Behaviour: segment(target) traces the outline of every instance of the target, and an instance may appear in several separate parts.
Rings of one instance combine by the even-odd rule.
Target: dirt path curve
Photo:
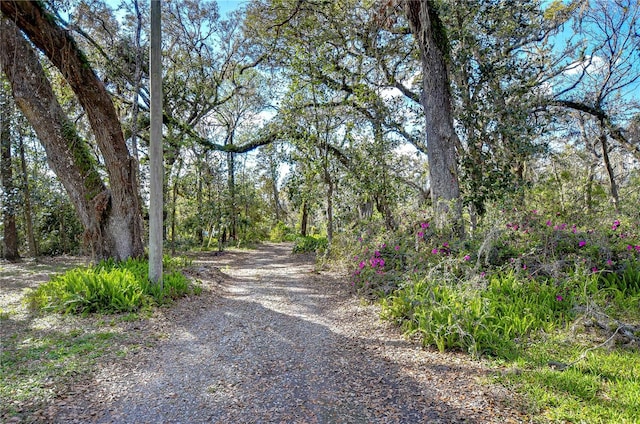
[[[145,423],[394,423],[519,422],[518,414],[506,405],[506,393],[475,382],[484,371],[478,365],[458,355],[443,355],[423,350],[402,338],[397,330],[379,321],[376,306],[362,305],[342,288],[345,284],[335,276],[315,272],[311,257],[290,255],[291,246],[286,244],[263,244],[255,250],[229,252],[219,256],[199,256],[194,267],[206,290],[201,296],[185,299],[152,319],[153,341],[141,342],[144,347],[122,360],[115,360],[97,372],[89,390],[69,408],[60,410],[56,418],[57,422]]]

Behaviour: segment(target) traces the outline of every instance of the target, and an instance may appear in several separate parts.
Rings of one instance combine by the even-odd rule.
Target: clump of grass
[[[152,305],[164,304],[191,292],[191,287],[186,277],[177,270],[178,266],[185,265],[184,261],[165,258],[163,279],[162,284],[155,284],[150,281],[148,275],[148,262],[140,259],[130,259],[120,262],[111,260],[103,261],[93,267],[72,269],[63,274],[54,277],[48,282],[26,295],[25,300],[32,309],[72,314],[101,313],[121,313],[134,312]]]
[[[570,301],[561,295],[561,289],[552,284],[520,280],[514,272],[493,275],[482,289],[463,285],[444,284],[440,281],[424,278],[410,283],[382,300],[382,317],[393,320],[402,326],[409,335],[421,334],[424,345],[434,345],[441,351],[452,349],[466,350],[476,357],[485,354],[503,356],[508,355],[515,347],[515,341],[537,331],[551,332],[557,325],[562,325],[570,312]]]
[[[592,348],[593,341],[582,338],[569,330],[556,333],[523,348],[518,357],[507,365],[518,371],[497,374],[494,381],[525,395],[529,403],[528,409],[535,422],[635,423],[640,415],[640,362],[638,349],[617,347],[610,345],[587,351]],[[566,368],[553,367],[549,364],[572,364]]]

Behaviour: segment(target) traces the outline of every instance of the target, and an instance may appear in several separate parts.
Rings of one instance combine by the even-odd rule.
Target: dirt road
[[[376,306],[365,304],[347,292],[345,282],[333,274],[316,272],[311,257],[290,254],[291,246],[286,244],[264,244],[254,250],[236,250],[219,255],[201,254],[194,261],[193,275],[202,281],[204,292],[158,312],[150,319],[129,324],[135,347],[101,365],[89,381],[59,402],[50,418],[57,422],[142,423],[394,423],[521,422],[520,415],[510,406],[506,390],[477,382],[485,373],[481,365],[459,355],[426,351],[401,336],[399,330],[379,320]]]

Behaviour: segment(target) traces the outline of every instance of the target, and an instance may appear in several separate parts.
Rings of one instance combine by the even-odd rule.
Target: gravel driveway
[[[399,330],[378,319],[378,307],[361,302],[347,292],[344,281],[332,274],[315,272],[312,257],[290,254],[291,244],[264,244],[253,250],[234,250],[221,255],[201,254],[194,263],[194,275],[203,282],[203,295],[183,300],[135,326],[149,326],[147,340],[140,342],[143,347],[122,358],[115,359],[99,368],[92,382],[56,411],[55,422],[144,423],[456,423],[523,422],[503,388],[481,384],[477,381],[486,373],[481,364],[460,355],[427,351],[401,337]]]

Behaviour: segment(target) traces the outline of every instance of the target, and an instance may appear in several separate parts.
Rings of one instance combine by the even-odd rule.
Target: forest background
[[[164,236],[167,252],[245,246],[262,240],[295,241],[297,250],[317,250],[325,260],[345,266],[354,292],[382,300],[384,313],[429,345],[510,359],[520,339],[542,330],[548,333],[580,317],[604,331],[593,338],[622,337],[621,343],[638,345],[639,236],[640,70],[639,5],[633,1],[376,1],[358,0],[322,1],[254,0],[227,11],[226,2],[163,1]],[[98,259],[143,257],[148,198],[149,93],[148,88],[148,3],[137,0],[107,3],[100,1],[53,0],[46,2],[2,2],[1,86],[3,257],[12,260],[27,256],[87,253]],[[502,308],[521,298],[523,311],[506,326]],[[540,309],[526,303],[528,292]],[[38,85],[23,76],[37,74]],[[586,345],[576,344],[569,357]]]

